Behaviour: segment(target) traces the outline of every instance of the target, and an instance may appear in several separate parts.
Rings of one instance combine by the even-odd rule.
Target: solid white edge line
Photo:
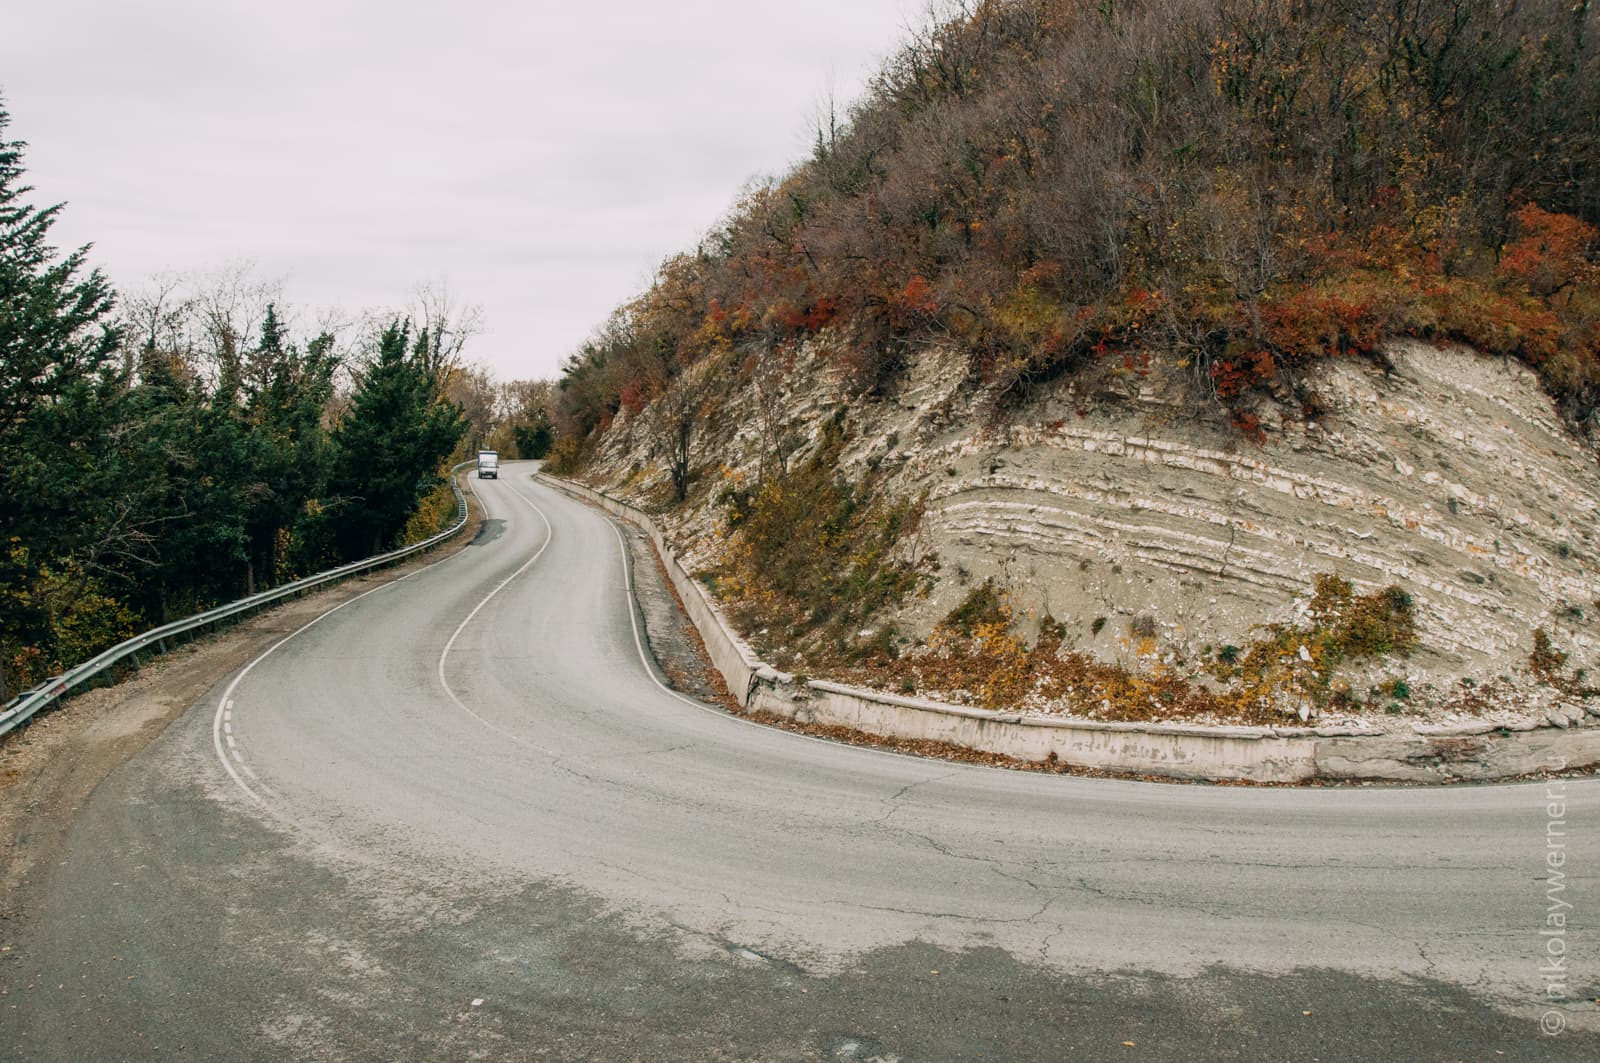
[[[986,772],[994,770],[986,766],[915,755],[873,746],[859,746],[768,725],[693,698],[666,685],[658,675],[640,633],[627,546],[620,527],[620,519],[599,511],[595,507],[573,500],[579,507],[596,512],[612,529],[617,539],[624,575],[625,597],[637,652],[648,678],[662,691],[679,702],[720,719],[784,737],[777,740],[798,740],[838,749],[848,749],[870,756],[888,757],[926,767],[942,767],[954,770],[967,769]],[[538,506],[516,489],[513,481],[513,490],[549,524],[548,518]]]
[[[479,612],[507,586],[539,560],[553,539],[553,528],[547,516],[512,484],[508,484],[516,496],[535,511],[546,526],[546,538],[536,551],[519,567],[490,591],[464,618],[447,641],[438,659],[436,673],[441,687],[449,699],[461,710],[487,728],[519,745],[551,756],[555,753],[497,725],[475,712],[464,703],[449,684],[446,674],[447,659],[456,641]]]
[[[465,551],[459,550],[454,553],[360,594],[327,610],[274,644],[247,664],[230,682],[219,698],[213,720],[212,736],[215,755],[235,784],[256,803],[266,807],[266,802],[238,773],[224,750],[222,738],[222,726],[224,715],[234,708],[233,694],[245,677],[259,664],[288,642],[338,611],[382,590],[388,589],[461,555]],[[251,776],[266,793],[272,792],[260,784],[254,772],[250,771]],[[249,770],[235,748],[234,755],[245,769]]]

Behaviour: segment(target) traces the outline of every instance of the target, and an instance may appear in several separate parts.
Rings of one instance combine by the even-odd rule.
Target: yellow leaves
[[[424,498],[406,526],[403,541],[409,543],[420,541],[437,533],[452,524],[457,512],[457,506],[453,492],[447,482],[437,485],[431,493]]]
[[[748,313],[742,310],[735,313],[711,313],[704,316],[700,324],[680,345],[680,354],[689,356],[686,360],[693,360],[701,356],[719,354],[725,355],[732,352],[732,335],[739,331],[737,316],[748,319]]]
[[[1043,291],[1035,284],[1025,282],[1004,297],[995,307],[995,318],[999,325],[1015,339],[1027,344],[1036,343],[1061,323],[1062,305]]]
[[[1138,661],[1137,669],[1065,649],[1074,641],[1070,626],[1048,617],[1041,623],[1038,643],[1031,648],[1013,626],[1018,617],[1003,590],[989,581],[977,586],[936,628],[925,653],[897,661],[893,673],[919,690],[943,690],[995,709],[1022,707],[1039,698],[1074,714],[1097,719],[1134,720],[1197,718],[1252,723],[1280,723],[1350,694],[1332,675],[1342,659],[1374,656],[1408,647],[1410,598],[1397,587],[1359,596],[1343,581],[1327,574],[1318,578],[1306,623],[1271,626],[1245,650],[1225,645],[1208,666],[1162,655],[1153,618],[1136,618],[1123,645]],[[1195,668],[1210,672],[1211,682],[1200,682]]]

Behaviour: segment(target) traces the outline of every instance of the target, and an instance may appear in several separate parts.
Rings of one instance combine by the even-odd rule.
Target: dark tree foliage
[[[333,432],[339,358],[331,334],[298,343],[270,301],[261,314],[236,313],[238,288],[177,300],[170,285],[135,307],[137,347],[122,346],[109,282],[85,264],[87,248],[60,255],[47,240],[61,207],[38,209],[26,202],[21,143],[4,140],[7,115],[0,108],[0,700],[147,627],[394,543],[463,433],[457,408],[440,401],[441,386],[459,339],[438,326],[412,341],[400,325],[384,332],[378,360],[361,376],[348,413]]]
[[[0,468],[0,541],[10,541],[43,525],[60,526],[71,504],[50,487],[68,464],[79,465],[99,433],[81,431],[99,401],[118,386],[117,333],[111,322],[113,297],[109,284],[98,271],[84,271],[87,247],[62,256],[47,240],[61,206],[37,209],[24,200],[33,188],[22,183],[24,143],[3,140],[10,116],[0,107],[0,449],[8,458]]]
[[[25,200],[33,188],[23,183],[24,142],[4,140],[10,116],[0,104],[0,309],[0,433],[11,433],[39,409],[50,406],[66,391],[97,384],[115,373],[118,336],[110,317],[115,300],[109,283],[98,270],[85,270],[88,246],[63,255],[48,242],[48,234],[63,207],[59,204],[40,210]]]
[[[513,436],[519,457],[523,459],[543,459],[548,455],[554,440],[552,427],[546,417],[540,416],[532,424],[518,424],[513,426]]]
[[[8,693],[17,667],[10,659],[32,644],[51,618],[52,604],[40,591],[50,551],[93,563],[104,553],[127,548],[132,527],[126,514],[105,512],[92,497],[74,488],[102,480],[118,388],[117,332],[111,321],[114,294],[99,271],[85,269],[87,247],[62,255],[49,242],[49,233],[62,207],[35,208],[25,199],[33,188],[23,183],[24,143],[5,139],[10,117],[0,104],[0,697]]]
[[[258,573],[274,583],[289,559],[281,556],[282,537],[294,527],[307,499],[318,497],[327,483],[335,457],[333,441],[321,421],[334,389],[334,375],[339,363],[333,352],[333,336],[324,333],[301,350],[289,343],[278,320],[275,306],[269,304],[245,389],[242,420],[249,430],[255,475],[245,514],[248,584],[253,589]]]
[[[252,445],[246,430],[230,403],[218,403],[201,383],[175,371],[170,357],[150,348],[140,357],[137,382],[127,395],[122,464],[138,471],[142,508],[161,517],[153,558],[141,565],[127,567],[128,596],[153,620],[164,621],[237,596],[245,589],[247,564],[245,522]]]
[[[420,502],[440,481],[439,468],[465,434],[467,423],[458,407],[441,400],[438,370],[426,332],[412,338],[409,323],[393,322],[381,336],[377,356],[360,378],[352,406],[334,433],[337,456],[330,496],[338,505],[331,518],[333,541],[342,556],[359,556],[393,546]]]

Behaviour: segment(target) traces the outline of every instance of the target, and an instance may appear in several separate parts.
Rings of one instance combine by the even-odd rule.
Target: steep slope
[[[1110,717],[1269,720],[1335,713],[1518,712],[1593,699],[1600,604],[1594,524],[1600,497],[1600,13],[1554,0],[1463,7],[1440,0],[1380,8],[1313,0],[1273,6],[1228,0],[979,0],[910,39],[841,125],[824,123],[811,158],[746,196],[693,253],[675,257],[571,359],[561,380],[555,464],[656,508],[758,646],[780,667],[991,704]]]
[[[1152,388],[1098,416],[1076,417],[1064,405],[1074,394],[1044,404],[1040,421],[1006,428],[994,438],[966,435],[937,444],[911,464],[932,485],[928,521],[942,549],[977,548],[975,575],[1020,576],[1023,603],[1059,618],[1151,614],[1174,640],[1244,643],[1251,625],[1278,619],[1318,572],[1335,571],[1366,591],[1399,582],[1415,594],[1426,649],[1442,666],[1492,671],[1528,647],[1529,632],[1597,599],[1595,518],[1600,489],[1593,460],[1556,421],[1530,373],[1510,363],[1410,343],[1389,348],[1396,369],[1387,376],[1355,363],[1332,363],[1314,381],[1331,410],[1321,422],[1289,425],[1262,447],[1196,423]],[[1573,631],[1586,650],[1595,646],[1586,634]]]
[[[1106,370],[1054,385],[1003,425],[984,417],[987,397],[969,386],[959,353],[928,352],[891,400],[853,404],[825,354],[813,351],[791,376],[786,431],[815,445],[837,409],[846,409],[840,475],[859,482],[876,470],[879,493],[900,498],[927,497],[916,546],[940,561],[932,586],[873,622],[898,629],[900,651],[915,655],[974,588],[992,579],[1018,613],[1015,627],[1033,642],[1045,616],[1063,625],[1062,648],[1136,669],[1156,665],[1201,674],[1223,646],[1247,646],[1265,624],[1304,621],[1315,575],[1335,572],[1362,594],[1396,584],[1414,597],[1419,644],[1413,655],[1345,671],[1358,696],[1401,677],[1420,703],[1477,711],[1528,702],[1533,631],[1543,627],[1576,664],[1600,665],[1600,478],[1595,449],[1570,433],[1529,370],[1512,361],[1410,341],[1388,346],[1389,372],[1355,359],[1325,364],[1312,381],[1326,408],[1319,420],[1276,425],[1264,444],[1244,439],[1224,417],[1196,418],[1183,398],[1182,383]],[[661,507],[671,490],[646,417],[614,422],[586,480],[661,511],[693,566],[716,571],[729,561],[725,490],[757,481],[764,453],[756,387],[730,388],[696,448],[710,466],[687,506]],[[784,660],[801,671],[833,668],[870,680],[871,669],[825,654]],[[1512,677],[1519,693],[1484,699],[1502,675]],[[782,657],[785,640],[752,630],[755,642]]]

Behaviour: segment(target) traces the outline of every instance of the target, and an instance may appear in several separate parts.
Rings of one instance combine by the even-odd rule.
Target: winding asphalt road
[[[683,1058],[803,1059],[1038,1058],[1600,1058],[1600,780],[1446,789],[1253,789],[1155,785],[999,771],[849,747],[758,726],[668,691],[646,653],[623,540],[608,519],[506,465],[499,481],[472,481],[488,514],[480,539],[462,553],[328,613],[231,678],[96,793],[19,940],[4,999],[5,1058]],[[1559,941],[1566,992],[1545,995],[1551,942]],[[1563,832],[1560,891],[1550,881],[1551,829]]]

